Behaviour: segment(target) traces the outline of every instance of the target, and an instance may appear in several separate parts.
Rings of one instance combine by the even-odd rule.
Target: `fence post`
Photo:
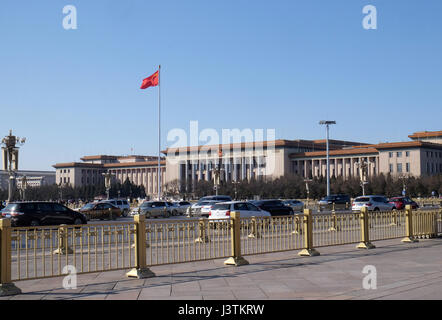
[[[413,231],[413,214],[411,205],[406,205],[406,211],[405,215],[406,219],[406,236],[403,240],[402,238],[402,242],[407,243],[419,242],[418,241],[414,236]]]
[[[304,212],[303,226],[304,230],[303,229],[304,235],[304,244],[305,248],[301,251],[297,255],[304,256],[319,256],[320,254],[318,251],[313,248],[313,228],[312,211],[309,209],[305,209]]]
[[[69,241],[68,232],[68,226],[64,224],[63,224],[59,226],[58,231],[58,249],[54,250],[53,254],[59,254],[64,255],[69,254],[73,254],[73,250],[68,246],[68,239]]]
[[[295,227],[293,232],[291,233],[294,234],[302,234],[302,228],[300,226],[301,223],[298,214],[294,219],[294,221]],[[306,210],[305,208],[304,210]]]
[[[247,236],[250,238],[261,238],[261,235],[258,229],[258,224],[256,218],[257,217],[252,217],[251,224],[251,229],[252,229],[249,235]]]
[[[11,224],[10,219],[0,219],[0,296],[7,296],[21,294],[21,290],[12,283],[11,278]]]
[[[147,267],[146,246],[146,225],[145,214],[141,215],[134,215],[135,229],[135,258],[136,266],[130,271],[125,275],[128,277],[132,277],[141,279],[153,277],[156,275]]]
[[[240,212],[231,212],[230,218],[231,232],[231,236],[232,240],[231,245],[232,253],[232,257],[228,258],[224,263],[226,265],[232,265],[236,266],[247,265],[250,263],[242,257],[241,254],[240,228]]]
[[[332,222],[332,226],[327,230],[330,231],[338,231],[339,227],[338,229],[337,221],[337,217],[335,213],[336,212],[333,212],[330,218]]]
[[[366,207],[362,207],[360,215],[361,233],[361,241],[357,247],[357,248],[362,249],[372,249],[376,247],[370,242],[369,231],[369,215],[368,211]]]
[[[195,243],[204,243],[209,242],[209,239],[206,233],[206,226],[205,219],[199,219],[198,230],[198,236],[195,240]]]

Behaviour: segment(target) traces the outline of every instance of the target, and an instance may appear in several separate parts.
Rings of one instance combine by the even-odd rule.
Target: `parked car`
[[[384,196],[374,195],[371,195],[367,196],[362,196],[358,197],[353,201],[352,210],[355,211],[359,211],[364,207],[366,207],[368,211],[391,211],[396,208],[394,204],[390,203],[389,203],[388,199]]]
[[[115,206],[110,203],[96,202],[92,202],[94,203],[89,203],[82,207],[79,211],[85,215],[88,220],[95,219],[99,219],[101,220],[106,219],[110,219],[114,220],[117,218],[122,216],[122,212],[121,209]]]
[[[80,212],[74,211],[61,204],[50,202],[10,202],[2,211],[2,218],[11,218],[11,225],[15,227],[28,226],[58,225],[65,224],[76,225],[87,224],[87,218]]]
[[[232,198],[230,196],[220,195],[215,195],[213,196],[207,196],[200,198],[198,202],[205,201],[224,201],[222,202],[232,201]]]
[[[148,201],[143,203],[137,208],[135,208],[131,211],[131,215],[141,214],[145,214],[146,218],[161,217],[168,218],[172,213],[173,207],[171,207],[166,203],[168,202],[160,201]]]
[[[282,202],[287,206],[291,207],[292,208],[294,212],[302,212],[304,208],[304,203],[302,201],[296,200],[286,200]]]
[[[241,217],[253,217],[251,216],[260,217],[269,217],[272,215],[268,212],[260,209],[252,203],[247,202],[235,201],[229,202],[222,202],[214,204],[209,212],[209,219],[226,219],[230,218],[230,213],[233,211],[239,212]]]
[[[125,217],[129,214],[130,210],[130,206],[129,202],[125,199],[111,199],[107,200],[103,200],[99,202],[104,203],[109,203],[119,208],[120,208],[123,217]]]
[[[284,205],[284,203],[280,200],[258,200],[250,202],[253,204],[262,210],[269,212],[272,216],[292,215],[294,212],[292,208],[288,206]]]
[[[336,204],[350,204],[351,202],[350,196],[343,194],[336,194],[328,196],[327,196],[323,198],[319,201],[319,205],[323,206],[327,205]]]
[[[404,210],[406,205],[411,205],[412,209],[416,209],[419,208],[419,205],[414,201],[408,197],[401,196],[399,197],[394,197],[389,199],[390,204],[394,204],[396,209],[399,210]]]
[[[209,212],[213,205],[217,203],[224,202],[220,200],[203,200],[205,201],[200,201],[196,203],[187,209],[187,216],[190,217],[207,217],[209,216]]]
[[[187,209],[191,206],[191,203],[187,201],[176,201],[178,202],[174,202],[175,207],[178,214],[178,215],[182,215],[186,214]]]
[[[224,201],[218,200],[202,200],[193,204],[189,207],[187,208],[186,215],[189,217],[201,217],[203,213],[205,216],[209,216],[209,211],[212,205],[216,203],[222,202]]]

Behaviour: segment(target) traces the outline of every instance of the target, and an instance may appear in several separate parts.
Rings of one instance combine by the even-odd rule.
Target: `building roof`
[[[329,139],[329,145],[349,146],[364,146],[368,145],[367,143],[355,142],[350,141],[338,140]],[[326,144],[327,139],[321,139],[312,141],[316,144]]]
[[[211,145],[204,145],[187,147],[167,148],[166,150],[160,151],[164,154],[171,152],[199,152],[203,151],[216,150],[224,150],[245,149],[260,148],[273,147],[277,148],[284,147],[290,147],[294,148],[298,147],[320,149],[322,150],[325,149],[325,145],[321,142],[317,143],[311,140],[288,140],[280,139],[278,140],[265,141],[253,142],[246,142],[225,144]]]
[[[119,157],[115,156],[105,155],[93,155],[91,156],[85,156],[81,158],[82,161],[99,160],[115,160]]]
[[[410,141],[406,142],[401,142],[387,143],[383,143],[375,145],[373,146],[377,149],[386,149],[405,148],[424,147],[428,148],[437,149],[442,149],[442,144],[428,142],[416,141]]]
[[[104,168],[102,169],[111,168],[125,168],[129,167],[152,166],[156,166],[158,165],[158,161],[146,161],[142,162],[118,163],[97,164],[91,163],[74,162],[66,163],[59,163],[52,166],[57,169],[60,168],[85,167],[83,168]],[[161,160],[159,165],[164,165],[166,164],[166,160]]]
[[[442,130],[440,131],[426,131],[416,132],[413,134],[408,136],[409,138],[414,139],[425,138],[438,137],[442,137]]]
[[[374,148],[353,148],[351,149],[330,150],[329,153],[330,156],[350,155],[371,154],[377,154],[378,150]],[[314,151],[316,152],[294,153],[290,154],[289,157],[292,158],[318,157],[326,156],[326,151]]]
[[[102,166],[105,168],[122,168],[133,167],[152,166],[158,166],[158,161],[156,160],[154,161],[133,162],[123,163],[111,163],[103,164]],[[166,160],[160,160],[160,166],[162,166],[166,165]]]
[[[419,147],[424,148],[438,149],[442,149],[442,144],[428,142],[416,141],[409,141],[407,142],[383,143],[375,145],[368,145],[364,147],[358,146],[346,149],[332,150],[329,153],[330,156],[348,155],[357,155],[372,154],[379,153],[379,150],[390,149],[394,149],[415,148]],[[326,157],[326,151],[314,151],[316,152],[293,153],[288,156],[291,158],[319,157]]]

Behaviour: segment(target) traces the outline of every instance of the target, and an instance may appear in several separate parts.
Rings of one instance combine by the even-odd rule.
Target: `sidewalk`
[[[355,245],[350,245],[319,248],[321,256],[313,257],[298,257],[296,251],[244,257],[249,261],[250,265],[238,267],[225,267],[222,260],[218,260],[152,267],[151,270],[158,276],[148,279],[129,279],[125,277],[126,271],[114,271],[82,275],[78,276],[77,289],[67,290],[62,287],[63,277],[38,280],[22,281],[14,283],[23,291],[21,295],[0,298],[4,300],[11,299],[85,299],[200,300],[297,299],[442,299],[442,238],[421,240],[413,244],[401,244],[400,239],[373,242],[378,248],[371,250],[355,249]],[[362,281],[366,275],[361,272],[366,265],[374,265],[377,270],[377,290],[363,290]]]

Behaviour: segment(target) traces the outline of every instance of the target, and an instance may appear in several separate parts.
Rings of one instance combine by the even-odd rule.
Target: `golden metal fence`
[[[377,240],[384,240],[398,238],[406,236],[406,214],[404,210],[400,211],[395,210],[391,211],[384,212],[380,211],[374,211],[370,212],[368,216],[369,220],[368,222],[370,230],[370,240],[374,241]]]
[[[417,211],[413,211],[413,236],[421,238],[427,238],[434,237],[438,235],[438,217],[440,216],[440,212],[436,211],[428,210],[421,210]]]
[[[11,229],[11,248],[12,280],[26,280],[57,276],[61,276],[67,272],[62,270],[67,266],[75,266],[77,274],[130,268],[134,266],[134,250],[132,246],[134,242],[134,223],[129,223],[90,225],[50,227],[25,227]]]
[[[440,235],[442,234],[442,210],[440,210],[437,214],[437,234]]]
[[[314,213],[309,209],[304,210],[304,214],[276,217],[263,217],[241,218],[238,212],[232,212],[230,219],[213,220],[209,219],[191,220],[146,220],[145,215],[136,215],[133,222],[83,225],[73,226],[12,228],[9,219],[0,219],[0,295],[8,288],[14,287],[12,281],[36,279],[66,275],[65,266],[74,266],[78,274],[112,270],[133,269],[126,275],[140,278],[154,275],[149,269],[150,266],[226,258],[225,264],[238,266],[249,263],[242,256],[301,249],[298,255],[307,256],[319,255],[315,247],[350,244],[359,242],[358,248],[370,249],[375,247],[371,241],[404,237],[402,242],[415,242],[417,237],[432,237],[442,233],[442,210],[412,210],[408,205],[405,211],[379,212],[367,212],[366,207],[359,213]],[[17,293],[19,291],[7,289],[11,292]]]
[[[285,216],[241,218],[240,230],[241,248],[242,255],[249,255],[285,251],[300,249],[304,246],[303,242],[302,231],[303,215],[293,215],[289,216]]]
[[[321,247],[356,243],[360,241],[360,220],[359,222],[360,214],[358,213],[346,213],[342,214],[313,214],[312,218],[313,220],[313,247]]]
[[[230,246],[231,241],[230,220],[213,220],[201,219],[185,221],[181,220],[164,221],[158,222],[154,221],[146,224],[147,246],[147,265],[152,266],[156,265],[180,263],[229,257],[231,253]]]

